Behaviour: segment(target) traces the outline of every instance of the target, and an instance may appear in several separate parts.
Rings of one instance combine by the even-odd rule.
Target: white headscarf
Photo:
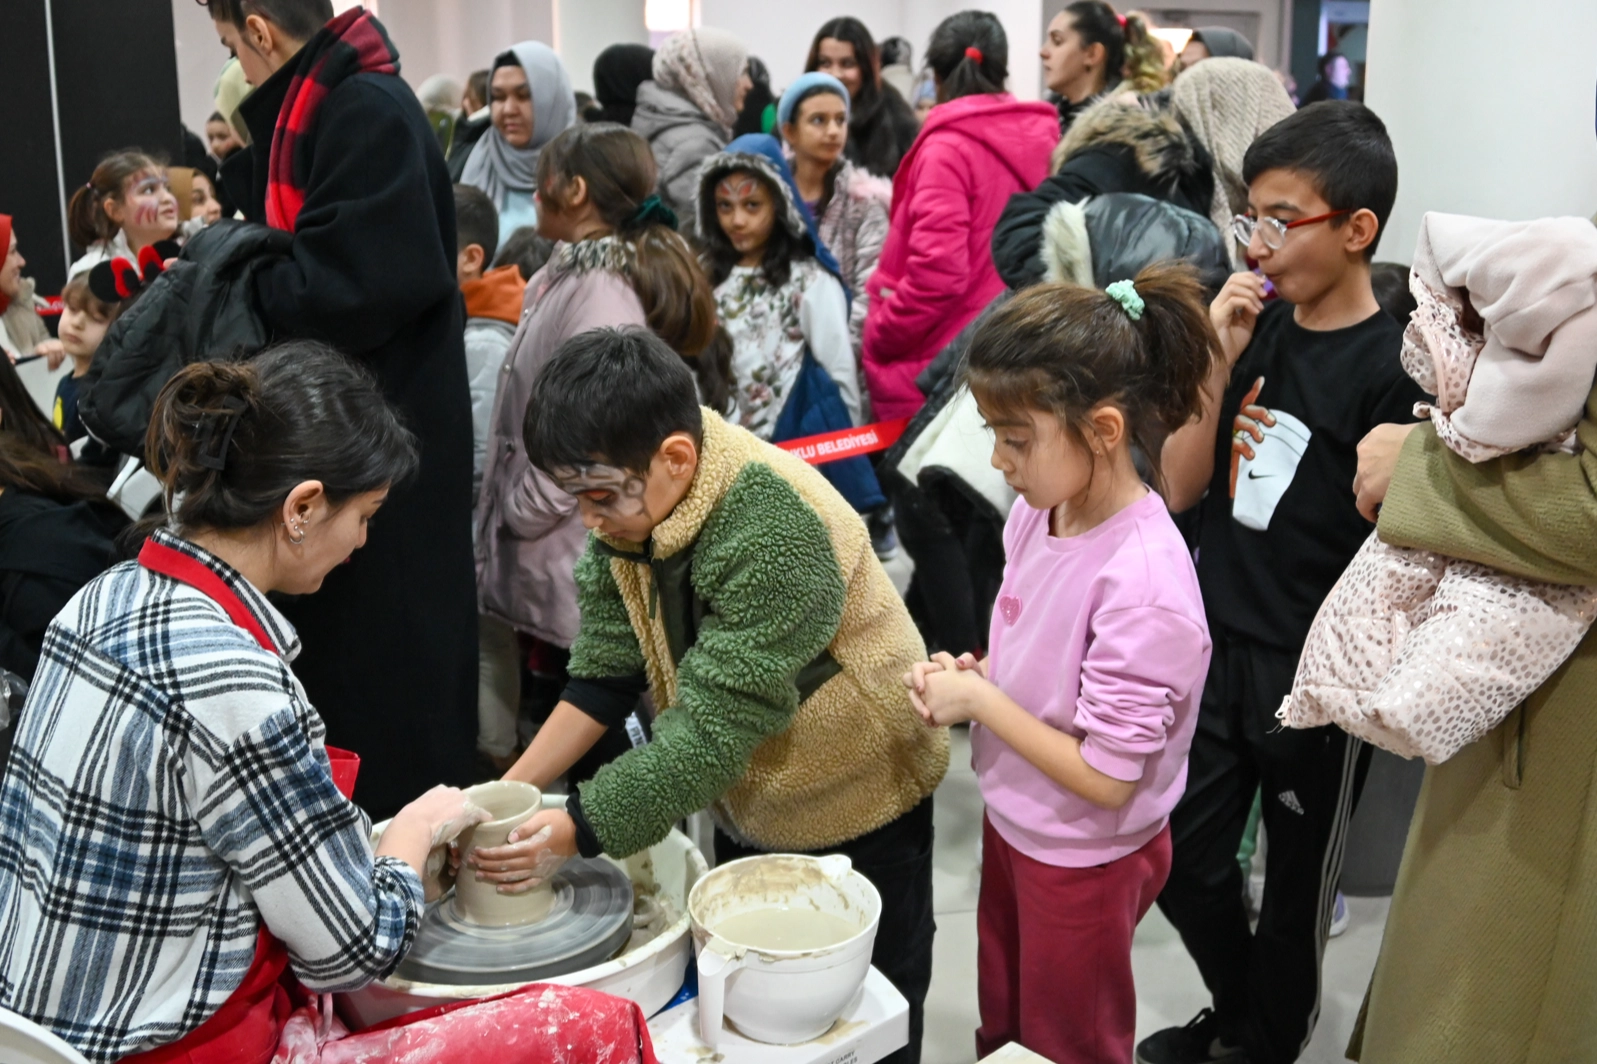
[[[515,45],[495,59],[493,70],[509,65],[519,65],[525,72],[534,107],[534,126],[532,138],[525,148],[512,147],[495,127],[490,127],[475,146],[462,173],[461,182],[480,189],[499,205],[506,191],[529,193],[535,190],[538,157],[543,146],[577,121],[576,103],[568,74],[557,54],[546,45],[535,41],[527,41]]]
[[[1180,74],[1173,87],[1172,106],[1212,156],[1215,168],[1215,186],[1210,216],[1230,244],[1230,227],[1234,211],[1227,191],[1240,185],[1245,151],[1261,133],[1295,111],[1290,98],[1273,72],[1262,64],[1238,58],[1208,58]]]
[[[730,135],[739,115],[735,105],[737,85],[748,64],[748,49],[740,40],[730,33],[712,28],[701,28],[681,32],[666,40],[653,58],[653,79],[660,87],[683,97]]]

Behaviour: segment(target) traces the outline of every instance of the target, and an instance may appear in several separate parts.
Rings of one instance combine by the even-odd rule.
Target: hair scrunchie
[[[1120,28],[1124,31],[1127,27],[1128,21],[1127,16],[1119,12],[1115,12],[1115,17]]]
[[[679,220],[675,212],[662,201],[658,195],[651,194],[641,202],[635,210],[626,218],[626,228],[640,228],[651,223],[662,224],[673,230],[677,229]]]
[[[973,45],[965,49],[965,56],[980,65],[984,62],[984,53],[977,47]]]
[[[1143,315],[1146,306],[1144,301],[1138,293],[1132,280],[1128,279],[1111,283],[1104,289],[1105,293],[1122,307],[1129,319],[1134,322],[1139,321]]]

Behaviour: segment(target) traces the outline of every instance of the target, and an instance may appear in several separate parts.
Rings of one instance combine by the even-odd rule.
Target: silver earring
[[[305,539],[305,532],[303,522],[297,519],[292,523],[290,535],[288,537],[290,543],[294,545],[302,545]]]

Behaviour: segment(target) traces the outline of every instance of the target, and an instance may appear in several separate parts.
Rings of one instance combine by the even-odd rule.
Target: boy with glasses
[[[1159,901],[1196,962],[1215,1003],[1186,1026],[1158,1032],[1137,1047],[1138,1064],[1182,1064],[1222,1060],[1237,1064],[1290,1064],[1309,1042],[1318,1015],[1321,959],[1331,920],[1347,827],[1368,765],[1369,748],[1333,727],[1298,732],[1281,728],[1274,715],[1291,688],[1299,653],[1315,613],[1369,532],[1352,491],[1359,443],[1369,430],[1382,423],[1413,420],[1413,405],[1425,397],[1399,364],[1402,330],[1375,302],[1369,264],[1395,198],[1398,166],[1383,123],[1361,103],[1325,102],[1303,109],[1262,133],[1245,155],[1250,210],[1233,227],[1259,271],[1232,275],[1210,308],[1228,363],[1212,376],[1205,417],[1171,437],[1163,454],[1173,512],[1203,501],[1198,567],[1214,648],[1190,759],[1186,793],[1172,815],[1173,869]],[[1268,850],[1263,908],[1257,930],[1251,932],[1236,853],[1256,788],[1261,789]]]

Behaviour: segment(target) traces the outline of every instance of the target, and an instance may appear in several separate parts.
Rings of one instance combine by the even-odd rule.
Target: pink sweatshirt
[[[1017,499],[1004,530],[1007,564],[991,624],[990,678],[1021,707],[1055,728],[1082,739],[1082,757],[1089,765],[1116,779],[1141,782],[1130,801],[1117,812],[1098,808],[1052,781],[1007,744],[979,725],[972,725],[973,763],[992,824],[1004,839],[1027,856],[1058,867],[1091,867],[1128,856],[1160,832],[1186,785],[1187,761],[1211,646],[1194,564],[1160,497],[1152,492],[1094,529],[1066,539],[1049,535],[1049,515]]]

